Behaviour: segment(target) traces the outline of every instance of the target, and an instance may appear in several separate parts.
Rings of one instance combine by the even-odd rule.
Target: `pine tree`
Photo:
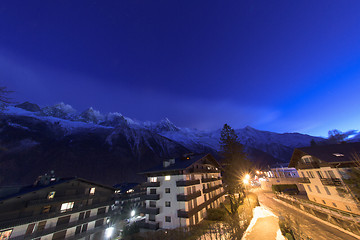
[[[227,187],[228,192],[233,193],[240,192],[241,190],[242,180],[245,174],[249,172],[250,166],[250,162],[248,159],[246,154],[243,149],[243,145],[239,142],[238,137],[233,129],[229,125],[225,124],[221,132],[220,143],[220,154],[224,168],[224,174],[223,178],[225,183]]]

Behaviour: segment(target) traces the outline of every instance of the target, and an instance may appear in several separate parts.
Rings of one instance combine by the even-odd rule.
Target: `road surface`
[[[280,216],[284,216],[287,214],[289,214],[291,218],[296,220],[300,223],[300,227],[301,231],[314,240],[355,240],[360,238],[356,238],[350,235],[330,226],[311,217],[305,214],[301,210],[296,210],[285,205],[280,202],[273,199],[274,194],[270,193],[258,189],[253,191],[258,194],[259,202],[264,206],[271,210],[275,215]]]

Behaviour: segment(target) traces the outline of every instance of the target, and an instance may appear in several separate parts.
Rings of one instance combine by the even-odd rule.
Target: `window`
[[[316,198],[313,198],[315,202],[317,202]]]
[[[156,189],[150,189],[150,194],[156,194]]]
[[[165,201],[165,207],[171,207],[171,202],[169,201]]]
[[[326,204],[325,200],[322,200],[323,204]]]
[[[6,240],[10,239],[10,236],[13,230],[11,229],[7,229],[9,230],[1,231],[0,234],[0,240]]]
[[[63,230],[65,231],[62,231],[54,233],[52,239],[54,240],[65,239],[66,233],[67,230]]]
[[[321,193],[319,188],[316,184],[315,187],[317,191],[317,192],[321,194]]]
[[[331,170],[329,170],[328,173],[331,179],[332,178],[336,178],[336,177],[333,171]]]
[[[304,172],[301,172],[302,177],[305,178]]]
[[[165,181],[167,181],[171,179],[170,175],[166,175],[168,176],[165,176]]]
[[[95,223],[95,227],[98,227],[103,225],[104,221],[104,219],[99,219],[101,220],[97,220]]]
[[[50,192],[47,197],[47,199],[53,199],[55,195],[55,191],[51,192]]]
[[[345,205],[346,209],[349,211],[351,211],[351,208],[349,206]]]
[[[151,214],[149,214],[149,221],[155,221],[155,215]]]
[[[42,212],[43,213],[49,213],[50,211],[51,206],[49,205],[45,206],[44,205]]]
[[[150,177],[149,180],[151,182],[157,182],[157,177]]]
[[[316,171],[317,174],[320,179],[324,178],[324,177],[321,171]]]
[[[312,190],[310,186],[308,184],[307,186],[309,191],[312,192]]]
[[[170,188],[165,188],[165,193],[170,193]]]
[[[41,221],[43,222],[39,222],[37,228],[37,230],[35,231],[39,232],[43,231],[45,227],[46,223],[46,221]]]
[[[81,232],[86,232],[87,230],[88,224],[87,223],[82,225],[82,229]]]
[[[94,188],[90,188],[89,194],[92,195],[96,194],[95,193],[95,188],[93,187]]]
[[[171,222],[171,216],[165,216],[165,221],[167,222]]]
[[[85,212],[81,212],[79,215],[78,221],[79,220],[85,219],[84,218]]]
[[[75,202],[69,202],[67,203],[63,203],[61,206],[60,212],[65,212],[71,210],[72,210],[74,203]]]
[[[326,187],[324,187],[325,190],[328,195],[332,195],[331,194],[328,188]]]
[[[149,206],[152,207],[156,207],[156,201],[150,201]]]
[[[311,163],[312,161],[312,157],[310,156],[304,156],[302,159],[304,163]]]
[[[332,205],[335,207],[337,207],[337,206],[333,201]]]
[[[99,208],[97,214],[97,215],[104,214],[106,211],[106,207],[102,207],[104,208]]]
[[[35,225],[37,224],[33,223],[31,224],[29,224],[26,231],[25,235],[29,235],[32,234],[35,228]]]
[[[307,171],[307,174],[309,178],[315,178],[315,177],[312,171]]]
[[[75,231],[75,235],[76,235],[80,234],[81,230],[81,226],[77,226]]]
[[[85,214],[85,218],[89,218],[90,217],[91,209],[89,212],[88,210]]]
[[[58,218],[56,226],[57,226],[69,223],[70,222],[70,218],[71,216],[69,215],[67,216]]]

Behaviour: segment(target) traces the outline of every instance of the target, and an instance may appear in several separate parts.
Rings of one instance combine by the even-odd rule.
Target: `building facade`
[[[198,156],[188,156],[178,159],[172,159],[164,161],[162,165],[143,173],[147,175],[147,193],[144,197],[146,203],[146,207],[143,212],[147,215],[142,227],[153,229],[171,229],[179,227],[183,227],[196,224],[203,220],[206,216],[206,210],[210,208],[217,208],[225,199],[225,193],[222,186],[221,167],[211,155],[209,154]]]
[[[131,212],[134,211],[134,214],[138,215],[141,214],[141,210],[145,207],[145,201],[143,197],[146,193],[146,187],[144,183],[138,184],[140,183],[124,183],[120,184],[114,185],[115,191],[115,210],[117,214],[119,214],[125,218],[131,217]]]
[[[4,187],[0,188],[0,239],[34,239],[38,240],[63,239],[103,239],[105,231],[108,225],[109,217],[109,207],[113,202],[113,197],[114,189],[106,186],[78,178],[65,178],[59,179],[46,175],[40,177],[33,185],[21,187]]]
[[[282,167],[280,168],[271,168],[269,171],[265,171],[264,174],[266,176],[265,181],[261,181],[261,188],[265,190],[271,191],[273,185],[296,184],[300,192],[305,192],[305,190],[302,184],[300,184],[300,180],[301,180],[297,171],[295,168]]]
[[[358,166],[352,154],[360,152],[360,143],[342,143],[344,144],[339,144],[319,146],[315,146],[296,149],[294,151],[289,167],[295,167],[297,170],[301,178],[301,183],[305,189],[309,200],[329,207],[357,214],[360,214],[360,207],[358,198],[354,196],[350,188],[345,184],[344,179],[348,178],[347,174],[353,167]]]

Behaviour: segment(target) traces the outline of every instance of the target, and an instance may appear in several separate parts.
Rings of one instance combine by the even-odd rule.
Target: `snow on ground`
[[[277,216],[267,209],[262,206],[258,206],[253,209],[253,217],[249,225],[242,238],[242,240],[246,240],[248,235],[252,232],[256,223],[259,218],[274,217],[278,218],[277,217]],[[276,233],[276,239],[274,240],[285,240],[284,236],[281,233],[280,229],[279,227]]]

